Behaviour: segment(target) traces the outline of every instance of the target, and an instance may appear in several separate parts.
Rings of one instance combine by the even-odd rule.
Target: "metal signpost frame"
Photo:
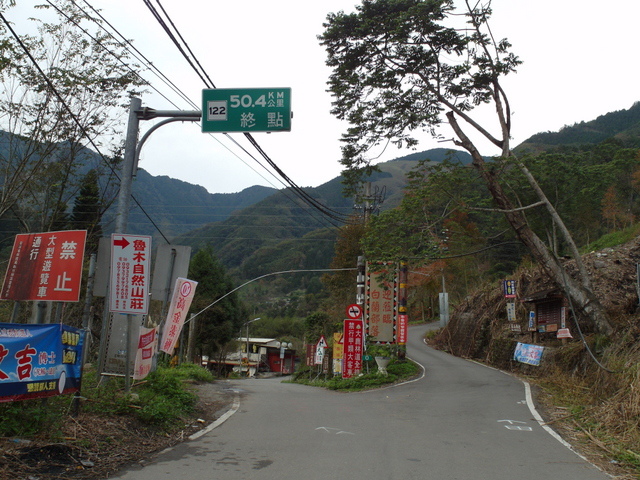
[[[255,132],[291,131],[291,88],[234,88],[232,89],[204,89],[202,96],[202,132],[207,133],[216,132],[220,133],[241,132],[247,133]]]

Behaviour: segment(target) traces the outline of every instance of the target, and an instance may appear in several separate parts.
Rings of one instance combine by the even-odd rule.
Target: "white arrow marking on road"
[[[338,431],[334,434],[338,435],[342,434],[355,435],[354,433],[344,431],[338,428],[330,427],[318,427],[314,430],[322,430],[328,433],[333,433],[330,431]]]

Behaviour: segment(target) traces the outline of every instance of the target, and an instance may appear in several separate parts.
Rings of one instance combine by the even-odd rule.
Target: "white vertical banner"
[[[185,321],[185,318],[191,305],[197,284],[197,282],[182,278],[177,278],[174,288],[171,302],[164,328],[161,342],[160,350],[168,354],[172,353]]]
[[[111,267],[109,311],[130,314],[139,314],[144,315],[148,313],[149,304],[151,241],[151,236],[117,234],[113,233],[111,239]]]
[[[141,326],[135,362],[133,378],[135,380],[140,380],[145,378],[150,373],[153,362],[153,358],[157,350],[158,340],[157,331],[157,327],[152,328],[148,328]]]

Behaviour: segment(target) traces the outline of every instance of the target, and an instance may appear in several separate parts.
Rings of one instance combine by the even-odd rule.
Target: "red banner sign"
[[[169,309],[163,332],[160,350],[168,354],[172,354],[184,324],[186,317],[194,296],[197,282],[183,278],[177,278],[174,288],[172,300]]]
[[[362,367],[363,345],[364,344],[363,321],[354,319],[346,319],[344,322],[343,345],[342,378],[350,378],[360,373]]]
[[[0,299],[11,300],[37,300],[67,302],[77,302],[79,298],[84,253],[87,230],[74,230],[16,235],[11,256],[5,277]]]

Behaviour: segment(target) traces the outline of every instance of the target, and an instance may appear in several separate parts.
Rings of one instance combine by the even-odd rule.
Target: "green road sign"
[[[291,131],[291,88],[249,88],[247,89],[204,89],[202,97],[202,132],[264,132]]]

